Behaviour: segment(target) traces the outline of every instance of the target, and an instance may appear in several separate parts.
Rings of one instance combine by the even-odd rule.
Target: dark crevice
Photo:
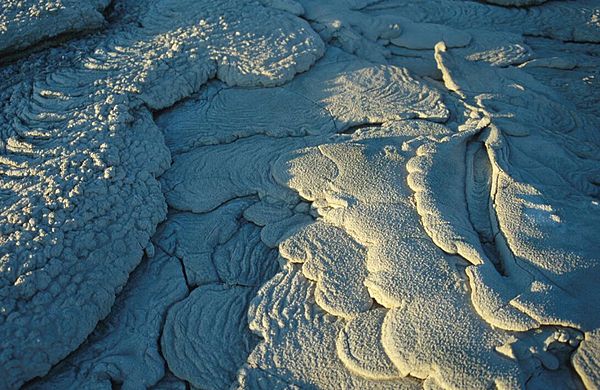
[[[110,381],[111,385],[111,389],[114,390],[121,390],[122,388],[123,383],[120,381],[114,380],[116,379],[111,378]]]
[[[175,256],[174,256],[179,262],[181,267],[182,273],[185,280],[186,285],[188,288],[188,290],[191,289],[191,284],[190,284],[186,269],[186,268],[183,262],[183,259],[179,257]]]
[[[372,123],[367,123],[351,126],[342,130],[337,133],[339,134],[353,134],[362,129],[375,128],[381,127],[385,123],[381,122],[376,122]]]
[[[191,292],[194,288],[190,286],[186,272],[186,269],[181,259],[170,253],[166,250],[155,240],[153,240],[154,245],[155,245],[173,258],[179,262],[183,276],[184,277],[187,289],[187,293],[180,299],[173,302],[167,307],[162,315],[161,323],[158,336],[156,340],[157,350],[158,353],[162,358],[165,370],[165,375],[170,371],[165,357],[162,350],[162,346],[161,342],[163,335],[167,316],[172,307],[182,301],[188,298]],[[185,382],[187,388],[189,388],[189,384]]]
[[[500,251],[498,250],[496,241],[499,231],[495,231],[494,226],[495,222],[493,216],[495,211],[493,207],[492,186],[492,168],[483,141],[475,140],[467,144],[465,198],[467,202],[467,212],[469,220],[478,237],[486,256],[490,259],[497,271],[503,276],[507,275]]]
[[[16,48],[8,48],[0,52],[0,66],[6,66],[31,55],[47,49],[60,46],[65,43],[97,32],[101,30],[101,28],[92,28],[89,29],[66,31],[57,35],[47,38],[22,49]]]
[[[350,8],[354,11],[363,11],[368,9],[369,8],[375,7],[386,2],[386,0],[374,0],[376,1],[371,1],[366,3],[365,5],[354,8]]]
[[[499,185],[500,176],[497,175],[491,179],[496,182],[492,184],[493,190],[490,197],[490,219],[492,228],[494,233],[493,238],[494,246],[500,255],[498,259],[503,262],[505,268],[508,261],[511,262],[522,271],[528,275],[533,280],[541,279],[551,284],[559,289],[567,295],[572,296],[571,292],[549,277],[546,273],[534,268],[528,267],[524,263],[518,256],[514,254],[508,243],[508,239],[504,234],[501,228],[496,212],[495,200],[500,189],[500,183]],[[503,276],[510,276],[504,267],[505,271]]]
[[[188,284],[188,292],[182,299],[172,302],[165,310],[162,316],[161,323],[158,336],[156,340],[157,350],[158,353],[162,359],[165,371],[165,375],[162,377],[164,378],[170,370],[168,366],[167,361],[163,353],[162,349],[162,345],[161,341],[163,336],[167,316],[172,307],[180,302],[181,302],[189,297],[191,290]],[[187,388],[189,388],[189,383],[185,382]],[[173,374],[177,379],[178,377]],[[182,380],[184,379],[178,378]]]
[[[535,38],[546,39],[564,44],[571,44],[594,45],[598,45],[599,43],[600,42],[592,41],[587,41],[572,39],[567,39],[565,40],[554,37],[549,35],[543,34],[536,34],[524,32],[523,34],[522,32],[523,37],[528,38]]]
[[[10,47],[0,51],[0,66],[8,65],[31,55],[52,47],[57,47],[67,42],[87,36],[101,31],[108,26],[109,22],[107,16],[111,13],[116,0],[111,0],[107,7],[103,10],[97,9],[103,16],[106,21],[100,25],[78,30],[67,30],[52,36],[42,37],[37,41],[26,47]]]
[[[102,14],[105,20],[109,23],[113,21],[116,8],[116,0],[111,0],[107,7],[102,10]]]
[[[490,219],[494,233],[494,239],[495,247],[500,254],[502,259],[506,262],[511,261],[519,268],[529,276],[532,280],[536,279],[532,271],[524,267],[512,251],[508,244],[508,240],[503,233],[498,219],[496,213],[496,207],[495,203],[500,186],[499,182],[500,178],[498,174],[497,176],[492,178],[493,183],[492,186],[493,190],[490,197]],[[508,271],[504,273],[508,276]],[[506,263],[505,265],[505,271],[506,269]]]
[[[376,298],[371,296],[372,302],[372,304],[369,310],[382,309],[390,310],[390,308],[385,306],[378,302]]]
[[[179,262],[186,285],[189,291],[192,288],[188,278],[185,265],[183,263],[183,259],[177,256],[176,254],[172,253],[162,246],[159,242],[153,241],[154,246],[155,245],[161,250],[167,254],[172,258],[177,260]]]

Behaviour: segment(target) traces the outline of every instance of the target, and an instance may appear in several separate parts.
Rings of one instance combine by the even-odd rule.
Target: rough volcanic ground
[[[488,0],[5,0],[0,3],[0,389],[489,389],[600,389],[600,1]]]

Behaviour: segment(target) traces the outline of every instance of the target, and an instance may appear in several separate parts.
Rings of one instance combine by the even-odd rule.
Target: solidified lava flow
[[[541,389],[600,389],[600,1],[592,0],[6,0],[0,2],[0,389]]]

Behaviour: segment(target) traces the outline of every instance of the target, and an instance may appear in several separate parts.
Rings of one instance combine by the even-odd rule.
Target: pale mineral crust
[[[599,389],[600,385],[600,7],[599,1],[487,0],[216,0],[7,0],[0,7],[0,389],[533,389]]]

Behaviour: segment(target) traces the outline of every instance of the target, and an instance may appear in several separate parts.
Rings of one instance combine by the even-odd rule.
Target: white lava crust
[[[10,1],[0,3],[0,216],[0,389],[144,389],[489,389],[600,389],[600,120],[600,7],[597,1],[490,0],[480,1],[444,0],[160,0]]]

